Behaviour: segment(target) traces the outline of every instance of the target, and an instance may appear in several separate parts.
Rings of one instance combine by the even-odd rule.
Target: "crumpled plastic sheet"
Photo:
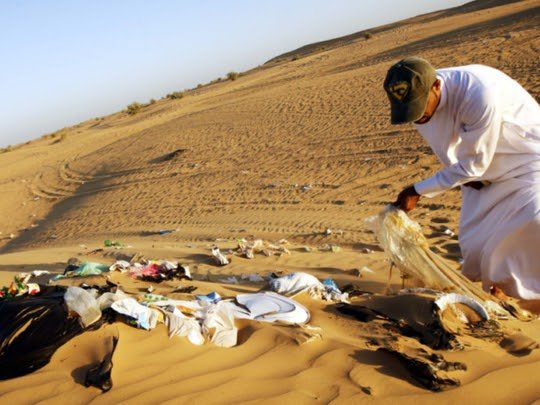
[[[163,300],[152,304],[159,307],[165,316],[165,322],[168,328],[169,337],[176,336],[186,336],[190,342],[196,345],[202,345],[207,339],[217,346],[222,347],[234,347],[237,343],[237,338],[238,330],[235,325],[235,305],[229,301],[220,301],[216,302],[204,301],[195,301]],[[190,316],[185,315],[183,311],[189,312]],[[239,307],[238,311],[243,311]]]
[[[145,280],[146,281],[160,282],[164,280],[169,280],[174,278],[181,279],[192,279],[189,266],[185,265],[179,265],[178,263],[165,260],[153,261],[147,261],[131,263],[124,260],[117,260],[114,264],[109,267],[110,271],[119,271],[123,273],[128,272],[131,277]]]
[[[269,280],[269,286],[272,291],[289,296],[293,296],[314,287],[322,287],[322,283],[314,276],[310,274],[301,272],[294,272],[281,277]]]
[[[491,296],[474,284],[459,272],[447,261],[430,250],[428,242],[422,232],[420,225],[416,222],[410,219],[404,211],[392,205],[387,205],[380,213],[366,220],[371,229],[376,235],[380,245],[390,259],[402,273],[422,282],[425,287],[441,291],[451,291],[477,298],[481,302],[492,300]]]
[[[234,347],[237,343],[237,338],[238,330],[235,326],[234,319],[234,314],[228,302],[220,301],[215,304],[209,306],[202,326],[203,330],[207,335],[211,335],[211,342],[217,346],[222,347]]]
[[[71,317],[64,303],[66,288],[58,286],[41,286],[41,292],[35,296],[24,295],[9,299],[0,301],[0,380],[12,378],[27,374],[37,370],[46,365],[56,350],[65,343],[85,330],[99,327],[105,321],[103,316],[88,329],[83,327],[78,317]]]
[[[165,299],[152,302],[152,305],[161,309],[165,315],[170,337],[172,335],[187,336],[190,341],[195,344],[202,344],[207,339],[216,345],[222,347],[231,347],[236,345],[238,330],[235,325],[235,319],[246,319],[272,323],[276,322],[284,324],[306,324],[310,318],[310,313],[304,306],[290,298],[271,292],[264,292],[252,294],[241,294],[236,297],[236,302],[229,300],[216,301],[200,300],[194,301]]]
[[[186,316],[177,308],[173,306],[170,306],[162,309],[165,315],[165,323],[168,329],[169,337],[176,336],[187,337],[190,342],[195,345],[202,345],[205,341],[200,324],[197,319]]]
[[[123,260],[118,260],[113,264],[109,267],[110,272],[111,271],[116,271],[125,272],[129,270],[132,266],[130,262]]]
[[[122,299],[128,298],[130,297],[121,290],[117,288],[115,293],[110,292],[106,292],[100,295],[96,300],[99,307],[101,311],[111,307],[113,303]]]
[[[148,330],[153,329],[156,327],[159,316],[158,310],[156,310],[140,304],[133,298],[124,298],[112,303],[111,308],[117,312],[132,318],[136,321],[138,327]]]
[[[261,239],[256,239],[251,241],[243,239],[238,242],[237,250],[236,253],[245,257],[249,259],[253,259],[256,253],[261,253],[265,255],[265,256],[269,256],[286,254],[290,254],[290,252],[286,246],[289,242],[285,240],[281,240],[276,243],[272,243],[265,241]]]
[[[155,262],[151,262],[146,265],[135,266],[129,269],[129,276],[136,278],[144,276],[151,277],[158,277],[161,270],[161,268],[159,264]]]
[[[321,299],[334,302],[348,302],[349,297],[347,293],[342,293],[333,280],[328,279],[321,283],[315,276],[302,272],[295,272],[269,281],[269,286],[272,291],[288,296],[294,296],[303,292],[307,291],[312,298]]]

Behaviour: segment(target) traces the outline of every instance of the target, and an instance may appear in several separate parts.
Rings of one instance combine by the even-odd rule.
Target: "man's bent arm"
[[[463,109],[464,109],[462,129],[459,135],[462,141],[458,147],[462,156],[459,161],[439,171],[431,177],[415,184],[416,191],[422,196],[433,197],[447,190],[481,178],[491,163],[498,142],[502,121],[501,114],[490,91],[484,88],[479,87],[472,91]]]

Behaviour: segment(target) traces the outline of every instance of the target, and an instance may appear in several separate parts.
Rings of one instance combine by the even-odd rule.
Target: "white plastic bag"
[[[227,302],[221,301],[216,304],[211,305],[208,309],[203,324],[203,330],[208,334],[212,334],[211,342],[220,347],[234,347],[237,343],[237,338],[238,330],[235,326],[233,313]]]
[[[87,327],[101,318],[101,311],[95,298],[87,291],[79,287],[70,286],[72,287],[68,287],[64,295],[64,300],[69,310],[76,312],[80,316],[80,320],[83,326]]]
[[[489,295],[469,280],[458,271],[447,261],[430,250],[428,242],[422,233],[420,225],[416,222],[410,219],[404,211],[392,205],[387,205],[379,214],[366,220],[368,224],[377,237],[380,245],[393,263],[405,274],[422,282],[425,287],[443,291],[453,291],[475,297],[483,301],[492,299]]]
[[[110,307],[117,312],[128,316],[135,319],[138,327],[148,330],[156,328],[158,318],[158,314],[157,310],[149,308],[140,304],[133,298],[125,298],[114,302]]]
[[[293,296],[309,289],[313,287],[317,287],[323,290],[323,285],[315,276],[302,272],[296,272],[277,278],[269,280],[269,286],[272,291],[289,296]]]
[[[168,310],[163,311],[166,317],[165,322],[168,328],[169,338],[175,335],[182,336],[186,336],[191,343],[197,345],[201,345],[206,341],[202,333],[201,326],[195,318],[189,318],[176,308],[172,307],[173,308],[172,312]]]

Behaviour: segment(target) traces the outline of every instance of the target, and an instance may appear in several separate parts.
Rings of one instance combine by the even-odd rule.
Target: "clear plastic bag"
[[[101,310],[96,300],[92,294],[85,290],[79,287],[68,287],[64,295],[64,300],[69,310],[76,312],[80,317],[81,322],[85,328],[87,327],[101,318]]]
[[[460,273],[454,265],[430,250],[428,242],[422,233],[420,225],[416,222],[410,219],[404,211],[392,205],[387,205],[379,214],[366,220],[371,229],[376,235],[381,246],[390,259],[399,269],[403,273],[420,281],[425,287],[443,291],[452,291],[478,298],[482,301],[489,300],[490,296]]]

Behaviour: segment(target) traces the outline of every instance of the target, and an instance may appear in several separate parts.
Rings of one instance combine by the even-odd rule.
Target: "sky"
[[[160,98],[171,92],[195,87],[199,83],[206,83],[231,71],[244,71],[257,66],[278,55],[311,43],[338,37],[417,15],[462,4],[467,1],[458,0],[257,0],[1,0],[0,8],[0,147],[21,143],[92,118],[107,115],[121,110],[134,101],[143,102]]]

